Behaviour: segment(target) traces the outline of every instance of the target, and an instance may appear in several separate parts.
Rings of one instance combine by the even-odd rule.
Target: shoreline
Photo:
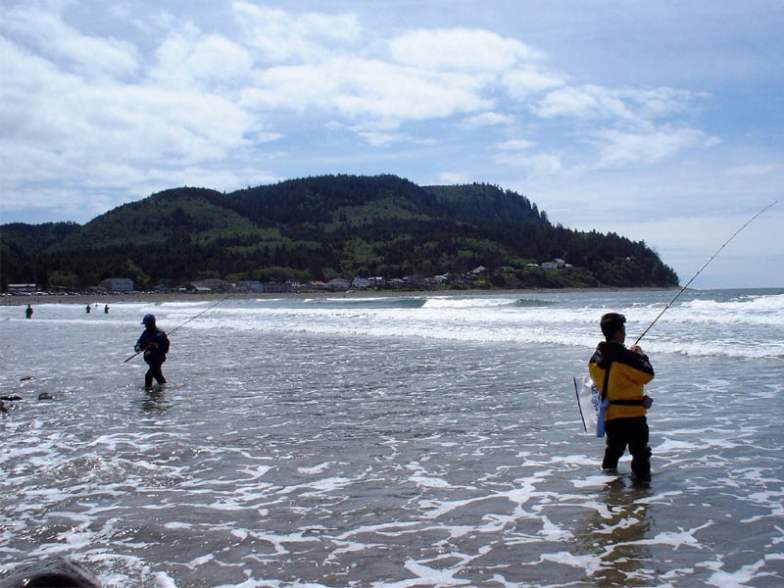
[[[639,291],[675,291],[680,288],[634,287],[624,288],[583,288],[495,289],[439,290],[374,290],[320,291],[268,293],[260,292],[220,293],[185,293],[181,292],[161,293],[120,293],[60,295],[20,295],[0,297],[0,306],[19,306],[49,304],[66,304],[83,305],[90,304],[107,305],[130,303],[157,303],[191,301],[196,302],[207,302],[225,300],[241,300],[295,298],[365,298],[434,296],[523,295],[561,293]]]

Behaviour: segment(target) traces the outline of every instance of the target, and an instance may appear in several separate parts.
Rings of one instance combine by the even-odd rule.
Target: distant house
[[[224,292],[233,289],[233,285],[221,279],[205,279],[191,282],[192,287],[198,292],[206,292],[215,291]]]
[[[348,290],[351,286],[351,282],[345,279],[341,278],[334,278],[327,283],[327,288],[331,290]]]
[[[99,283],[99,287],[107,291],[114,292],[129,292],[134,290],[134,283],[132,279],[128,278],[108,278],[103,280]]]
[[[245,280],[239,281],[235,284],[235,289],[239,291],[250,292],[264,292],[264,285],[260,281],[256,280]]]
[[[436,282],[440,284],[459,285],[467,284],[473,276],[469,274],[456,273],[452,272],[448,272],[438,276],[436,276]]]
[[[421,288],[426,286],[426,276],[422,274],[417,273],[417,274],[408,275],[403,277],[404,282],[410,287]]]
[[[546,270],[554,270],[559,268],[559,265],[554,261],[553,261],[542,262],[541,267]]]
[[[370,287],[378,288],[382,288],[386,285],[386,281],[384,277],[380,276],[376,276],[370,277],[368,279]]]
[[[470,273],[474,275],[478,275],[483,273],[486,272],[487,267],[480,265],[473,269]]]
[[[34,283],[16,283],[12,284],[8,284],[7,290],[9,294],[17,295],[22,294],[31,294],[38,291],[38,285]]]
[[[355,289],[366,289],[370,287],[370,281],[368,278],[356,277],[352,280],[351,287]]]
[[[271,282],[267,282],[262,284],[263,288],[263,292],[268,293],[280,293],[291,292],[292,288],[290,283]]]
[[[309,288],[315,290],[323,290],[327,289],[327,285],[325,282],[321,281],[310,281],[305,285]]]

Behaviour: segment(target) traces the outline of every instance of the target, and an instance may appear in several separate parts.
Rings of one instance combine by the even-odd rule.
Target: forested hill
[[[108,277],[131,277],[141,289],[160,284],[171,286],[202,278],[278,280],[327,280],[335,277],[382,276],[389,279],[413,275],[464,274],[481,265],[487,269],[478,278],[495,287],[622,286],[676,286],[678,277],[644,244],[613,234],[573,231],[551,223],[544,212],[522,195],[487,184],[423,187],[390,174],[375,177],[332,175],[285,181],[226,194],[203,188],[176,188],[116,208],[86,223],[9,224],[0,226],[0,275],[4,289],[8,283],[36,281],[43,286],[77,288],[93,285]],[[558,258],[569,264],[556,270],[543,269],[539,264]]]

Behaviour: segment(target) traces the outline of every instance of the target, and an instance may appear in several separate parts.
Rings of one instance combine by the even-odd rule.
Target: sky
[[[526,195],[556,223],[582,230],[612,231],[652,246],[685,282],[736,229],[768,203],[781,201],[742,232],[692,285],[699,288],[784,287],[784,1],[658,1],[654,2],[543,0],[341,0],[264,2],[253,0],[124,1],[0,0],[0,222],[87,221],[115,207],[176,186],[202,186],[224,191],[319,174],[395,174],[422,185],[485,182]]]

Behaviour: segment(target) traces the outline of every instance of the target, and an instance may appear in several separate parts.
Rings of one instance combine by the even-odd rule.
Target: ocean
[[[177,329],[213,302],[117,303],[87,315],[82,304],[38,304],[32,321],[24,319],[24,306],[0,306],[0,394],[21,396],[0,419],[0,583],[24,568],[62,555],[83,564],[107,587],[326,587],[731,586],[784,586],[784,290],[687,291],[641,342],[657,373],[647,392],[656,400],[650,413],[653,478],[649,488],[633,485],[626,454],[615,477],[599,470],[604,441],[583,430],[573,387],[600,337],[598,318],[608,310],[625,313],[630,344],[673,296],[673,291],[613,291],[294,298],[225,301]],[[144,363],[139,356],[125,363],[142,329],[140,319],[151,311],[171,337],[171,350],[163,370],[170,384],[148,392],[143,389]]]

